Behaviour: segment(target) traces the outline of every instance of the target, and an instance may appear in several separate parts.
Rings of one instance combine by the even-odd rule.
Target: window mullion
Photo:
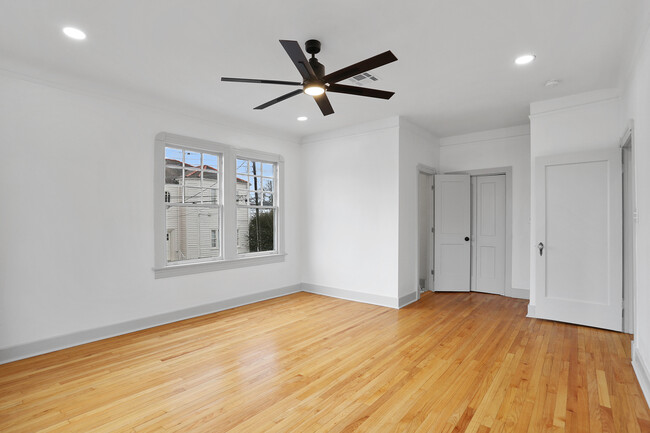
[[[228,260],[237,258],[237,232],[236,234],[237,222],[236,189],[236,160],[234,154],[229,150],[224,151],[223,166],[223,182],[224,188],[222,200],[223,202],[223,225],[224,229],[222,233],[224,241],[224,258]]]

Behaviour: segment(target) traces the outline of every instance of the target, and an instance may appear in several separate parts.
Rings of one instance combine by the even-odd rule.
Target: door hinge
[[[432,226],[431,231],[433,233],[435,233],[435,230]]]
[[[435,186],[433,185],[431,185],[431,190],[434,190],[435,188]]]
[[[431,270],[431,275],[434,275],[434,270]]]

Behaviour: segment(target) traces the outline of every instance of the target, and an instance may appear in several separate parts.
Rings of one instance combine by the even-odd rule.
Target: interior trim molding
[[[318,142],[346,137],[362,135],[378,131],[389,129],[399,129],[400,124],[400,120],[399,116],[393,116],[387,118],[363,123],[358,125],[346,127],[337,130],[314,134],[305,137],[301,140],[301,144],[310,144]]]
[[[553,99],[534,102],[530,103],[530,119],[536,118],[563,112],[576,110],[591,105],[607,103],[621,99],[620,91],[614,87],[608,89],[602,89]]]
[[[530,293],[529,289],[525,289],[512,287],[512,288],[506,290],[506,296],[513,298],[521,299],[525,299],[526,300],[530,299]]]
[[[526,124],[516,126],[472,133],[445,137],[440,139],[440,145],[441,147],[470,144],[500,140],[510,139],[520,137],[530,137],[530,126]]]
[[[263,255],[226,260],[220,260],[172,265],[165,267],[153,269],[155,279],[189,275],[200,273],[239,268],[243,267],[268,264],[277,263],[285,261],[285,253]]]
[[[417,292],[415,291],[414,291],[399,298],[398,303],[400,309],[418,300]]]
[[[336,298],[375,305],[392,308],[400,308],[400,299],[387,296],[378,295],[349,290],[330,287],[307,283],[302,283],[301,286],[304,292],[323,295]],[[407,296],[417,296],[413,293]]]
[[[288,286],[220,301],[147,317],[105,326],[81,331],[24,344],[0,349],[0,364],[2,364],[96,341],[179,321],[225,310],[249,304],[300,292],[301,288],[300,283]]]
[[[639,351],[637,342],[633,340],[632,345],[632,365],[645,398],[647,403],[650,404],[650,368],[641,355],[640,351]]]
[[[529,303],[528,306],[527,318],[537,318],[536,314],[536,310],[535,305]]]

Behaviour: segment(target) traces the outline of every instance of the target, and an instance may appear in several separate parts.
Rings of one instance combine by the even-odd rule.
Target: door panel
[[[622,321],[622,231],[621,165],[620,151],[616,149],[577,154],[538,158],[536,162],[536,210],[538,247],[542,247],[541,253],[536,249],[537,301],[536,312],[537,317],[621,331]]]
[[[435,271],[434,287],[436,291],[469,291],[470,277],[470,175],[435,175]]]
[[[506,194],[505,187],[505,175],[490,175],[475,177],[475,213],[476,223],[475,227],[476,267],[476,282],[473,290],[481,292],[505,295],[505,260],[506,252],[505,235],[506,217],[505,198]]]

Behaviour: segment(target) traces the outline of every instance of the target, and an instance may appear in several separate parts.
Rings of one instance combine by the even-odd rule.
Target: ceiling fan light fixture
[[[324,87],[322,85],[316,84],[310,84],[305,86],[304,91],[307,94],[311,96],[317,96],[322,95],[325,91]]]

